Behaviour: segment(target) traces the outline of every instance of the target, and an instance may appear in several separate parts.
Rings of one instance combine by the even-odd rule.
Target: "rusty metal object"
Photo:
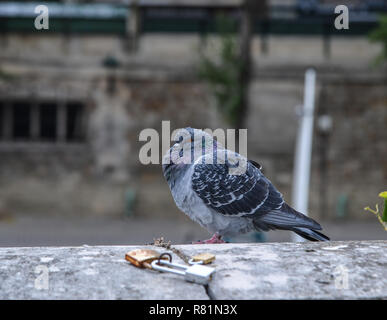
[[[154,250],[148,249],[137,249],[126,253],[125,258],[128,261],[135,266],[141,268],[147,268],[152,269],[150,263],[160,257],[160,253]],[[164,259],[166,258],[162,257],[160,258]]]

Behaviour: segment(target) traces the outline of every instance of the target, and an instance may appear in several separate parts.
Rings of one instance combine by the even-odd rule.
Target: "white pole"
[[[295,154],[293,178],[292,203],[293,208],[302,213],[308,216],[308,208],[309,186],[311,162],[313,130],[314,109],[315,99],[315,91],[316,73],[314,69],[308,69],[305,74],[304,98],[304,102],[302,110],[301,121],[298,132]],[[294,233],[292,236],[293,241],[298,242],[304,241],[304,239]]]

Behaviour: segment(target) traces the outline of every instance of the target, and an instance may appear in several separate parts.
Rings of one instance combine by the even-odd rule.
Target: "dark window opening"
[[[57,136],[57,105],[54,103],[43,103],[39,105],[40,119],[40,136],[41,140],[48,141],[55,141]]]
[[[31,107],[28,103],[22,102],[18,102],[13,104],[12,108],[13,112],[13,137],[17,140],[19,139],[24,140],[30,137],[30,131]]]
[[[58,101],[53,101],[33,102],[17,100],[8,104],[8,102],[0,101],[0,141],[32,141],[55,142],[82,142],[84,139],[84,117],[85,107],[82,103],[73,101],[74,102],[65,103]]]
[[[83,119],[82,114],[83,116],[84,109],[83,105],[80,103],[70,103],[68,104],[67,105],[67,121],[66,140],[69,141],[79,141],[83,139]]]

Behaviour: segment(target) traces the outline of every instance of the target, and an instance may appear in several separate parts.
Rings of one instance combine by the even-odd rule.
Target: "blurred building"
[[[175,215],[176,210],[158,165],[144,166],[138,162],[138,151],[143,143],[138,141],[139,132],[146,127],[161,130],[161,120],[171,120],[172,128],[187,126],[202,128],[228,127],[215,107],[213,98],[205,85],[197,78],[198,47],[208,44],[204,39],[217,41],[214,32],[214,18],[220,11],[238,19],[241,0],[198,1],[178,0],[108,1],[54,1],[47,4],[50,14],[48,30],[36,30],[34,26],[36,2],[0,2],[0,203],[10,213],[87,215],[121,215],[129,205],[128,194],[136,193],[135,213],[140,216]],[[303,100],[303,76],[307,67],[314,66],[318,74],[317,116],[332,120],[332,125],[316,125],[311,186],[311,215],[329,218],[337,216],[364,217],[363,207],[377,202],[377,194],[387,186],[387,152],[385,134],[387,123],[387,78],[385,70],[371,68],[372,61],[381,49],[380,45],[369,42],[367,35],[377,24],[377,13],[387,9],[386,1],[360,1],[351,3],[350,28],[346,30],[335,30],[333,8],[339,1],[270,0],[267,18],[255,20],[252,47],[254,67],[249,96],[249,112],[247,117],[249,157],[262,163],[266,174],[290,200],[295,138],[298,124],[296,108]]]

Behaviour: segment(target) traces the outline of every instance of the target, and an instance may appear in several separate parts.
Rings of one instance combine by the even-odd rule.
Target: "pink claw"
[[[221,239],[221,235],[220,235],[217,233],[215,233],[210,239],[194,242],[192,243],[195,244],[214,244],[225,243],[225,241]]]

